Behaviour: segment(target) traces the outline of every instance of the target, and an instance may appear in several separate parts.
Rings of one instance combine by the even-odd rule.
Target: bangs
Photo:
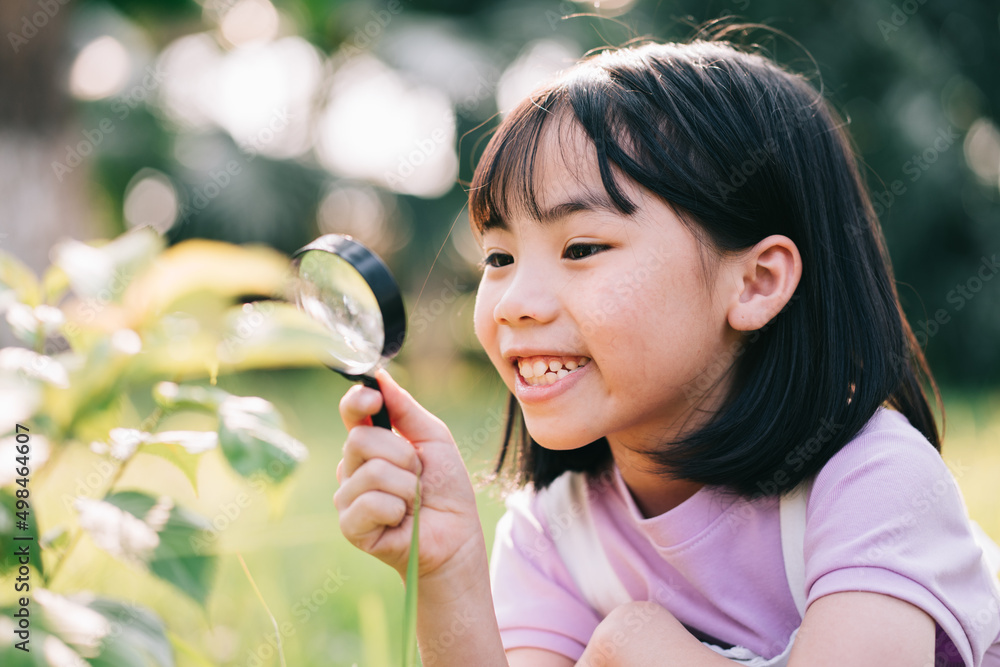
[[[575,110],[574,93],[570,84],[558,82],[522,102],[501,122],[480,159],[471,184],[469,206],[471,225],[480,234],[491,229],[507,229],[509,219],[518,213],[543,222],[545,216],[538,203],[535,184],[536,161],[541,143],[547,131],[556,131],[558,138],[558,145],[562,146],[562,128],[569,124],[583,131],[590,144],[594,148],[603,186],[612,207],[623,214],[632,215],[637,207],[625,194],[615,179],[611,159],[602,147],[607,143],[595,139],[593,128],[582,122]],[[565,163],[571,169],[578,165],[567,159]]]
[[[719,213],[706,201],[704,183],[725,182],[729,165],[740,161],[726,161],[727,144],[697,135],[684,115],[704,116],[704,110],[684,103],[684,98],[701,88],[699,80],[669,91],[660,90],[657,80],[635,72],[645,61],[645,56],[629,52],[596,54],[571,69],[558,79],[519,104],[499,125],[479,161],[471,184],[469,204],[470,223],[478,235],[495,228],[506,229],[512,216],[521,213],[536,221],[547,222],[537,200],[535,177],[539,149],[549,132],[555,132],[557,146],[570,172],[583,165],[563,141],[567,130],[581,130],[598,168],[609,207],[630,217],[638,208],[621,187],[621,179],[647,189],[672,208],[686,225],[717,249],[735,249],[753,245],[745,231],[754,225],[744,196],[711,203],[722,207],[729,222],[707,231],[695,222]]]

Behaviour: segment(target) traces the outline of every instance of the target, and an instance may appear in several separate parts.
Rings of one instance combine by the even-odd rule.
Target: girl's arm
[[[844,665],[863,667],[922,667],[935,664],[935,620],[921,609],[902,600],[890,596],[867,592],[839,592],[819,598],[808,607],[790,656],[789,667],[837,667]]]
[[[789,667],[922,667],[934,664],[935,627],[933,619],[920,609],[901,600],[889,596],[866,592],[842,592],[828,595],[818,599],[808,607],[788,661]],[[617,608],[599,625],[577,667],[638,667],[657,664],[668,664],[677,667],[725,667],[733,664],[709,649],[696,639],[669,612],[653,602],[633,602]]]
[[[387,563],[405,578],[413,521],[413,506],[418,475],[421,487],[419,551],[418,639],[424,666],[507,666],[492,602],[485,544],[470,478],[446,424],[424,409],[383,370],[377,376],[382,394],[357,385],[346,393],[339,406],[348,434],[337,475],[340,486],[334,497],[342,532],[351,543]],[[369,416],[379,411],[384,398],[395,432],[371,426]]]

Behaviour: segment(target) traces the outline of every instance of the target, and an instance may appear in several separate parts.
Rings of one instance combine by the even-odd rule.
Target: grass
[[[181,474],[148,456],[137,457],[117,488],[143,488],[173,494],[180,503],[212,519],[218,528],[219,565],[214,590],[204,610],[163,583],[114,561],[83,539],[56,588],[68,592],[84,588],[151,606],[177,635],[203,652],[211,664],[255,667],[279,664],[274,625],[246,577],[237,554],[242,555],[278,625],[287,664],[302,667],[376,667],[400,664],[404,595],[401,578],[387,566],[353,548],[340,534],[331,497],[336,489],[335,471],[345,434],[336,406],[349,384],[330,371],[316,370],[220,377],[219,386],[237,394],[259,394],[276,403],[289,422],[289,430],[310,448],[310,461],[280,488],[258,494],[226,467],[217,451],[206,456],[200,465],[198,496]],[[447,376],[430,367],[408,373],[403,367],[393,368],[394,376],[433,412],[446,420],[474,472],[486,471],[502,434],[496,416],[502,409],[506,393],[493,371],[454,361]],[[1000,391],[981,393],[945,392],[948,423],[943,457],[955,473],[972,515],[994,539],[1000,540],[1000,513],[995,482],[1000,476]],[[45,506],[38,508],[48,526],[71,513],[63,499],[93,470],[97,457],[81,449],[71,452],[46,484]],[[496,490],[485,486],[477,494],[488,547],[503,509]],[[162,429],[212,427],[195,416],[177,416],[160,425]],[[202,664],[179,655],[178,667]]]

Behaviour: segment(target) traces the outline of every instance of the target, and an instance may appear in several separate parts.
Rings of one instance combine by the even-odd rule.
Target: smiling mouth
[[[534,356],[536,357],[517,358],[516,365],[521,377],[528,386],[545,386],[550,385],[585,366],[592,360],[588,357],[580,356],[557,357],[553,356]]]

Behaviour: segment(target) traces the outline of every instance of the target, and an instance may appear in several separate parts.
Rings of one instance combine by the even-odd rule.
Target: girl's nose
[[[541,323],[551,322],[557,316],[559,309],[559,302],[552,286],[552,281],[539,273],[521,270],[514,275],[501,296],[494,309],[494,319],[499,324],[518,325],[532,322]]]

